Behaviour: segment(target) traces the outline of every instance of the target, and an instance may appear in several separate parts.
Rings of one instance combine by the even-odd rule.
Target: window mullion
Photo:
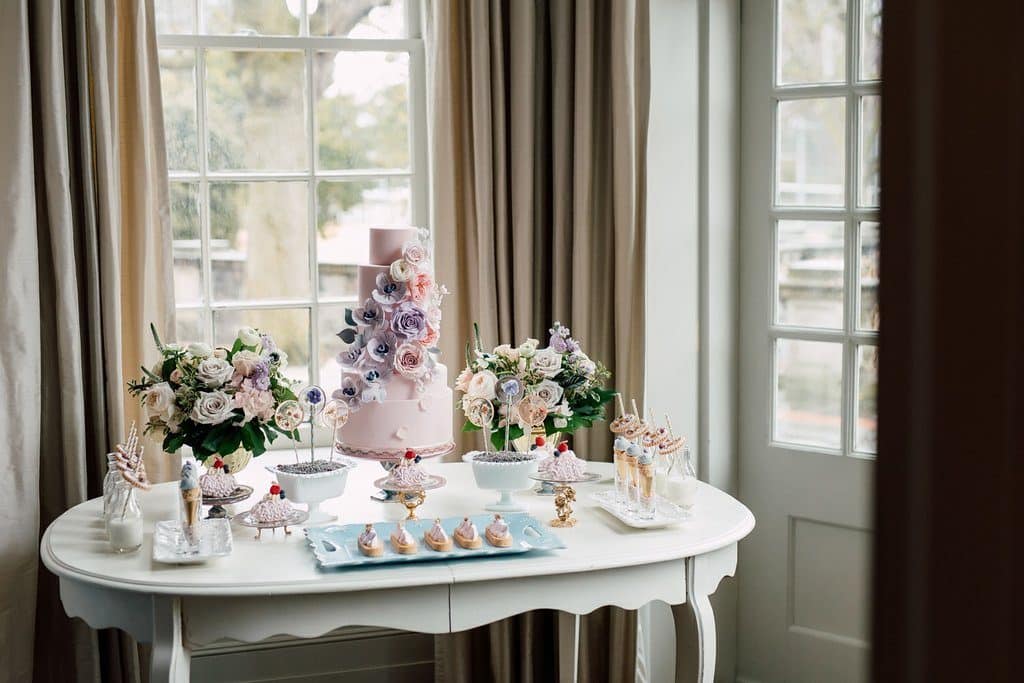
[[[841,413],[841,434],[844,454],[849,455],[854,449],[857,381],[856,346],[851,337],[856,329],[856,269],[857,261],[854,248],[856,244],[856,217],[853,209],[858,205],[859,170],[859,141],[858,137],[859,97],[855,88],[859,57],[857,41],[857,7],[860,0],[847,0],[846,42],[847,46],[846,75],[846,165],[844,239],[844,294],[843,298],[844,314],[844,329]]]
[[[206,307],[206,313],[204,317],[206,339],[213,345],[214,341],[213,311],[210,307],[213,302],[211,220],[210,196],[208,178],[208,157],[207,153],[208,141],[206,82],[206,50],[199,47],[196,51],[197,117],[197,143],[199,179],[201,241],[201,265],[203,276],[204,303]]]
[[[305,71],[306,89],[308,158],[307,193],[307,220],[309,264],[309,277],[311,297],[309,342],[310,346],[309,355],[310,361],[309,378],[311,384],[317,384],[320,364],[318,336],[319,332],[319,274],[317,232],[316,178],[317,158],[317,134],[315,114],[316,99],[313,48],[305,49]]]

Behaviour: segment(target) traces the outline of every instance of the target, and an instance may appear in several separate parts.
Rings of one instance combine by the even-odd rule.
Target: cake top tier
[[[374,265],[389,265],[403,256],[403,248],[406,243],[418,239],[419,228],[414,227],[370,227],[369,232],[369,264]]]

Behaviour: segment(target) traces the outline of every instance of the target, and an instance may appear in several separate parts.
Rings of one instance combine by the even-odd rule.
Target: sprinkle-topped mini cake
[[[223,498],[232,495],[238,486],[234,477],[230,472],[229,468],[221,458],[217,457],[210,468],[198,480],[204,497],[215,498]]]
[[[552,456],[553,459],[544,473],[555,481],[573,481],[581,478],[586,471],[586,463],[575,455],[566,442],[561,442]]]
[[[444,552],[452,550],[453,544],[451,539],[441,525],[440,519],[435,518],[433,525],[424,535],[424,539],[427,545],[435,551]]]
[[[380,557],[383,553],[383,544],[379,536],[374,528],[373,524],[366,524],[364,531],[358,536],[358,544],[360,552],[364,555],[370,557]]]
[[[497,547],[510,547],[512,544],[512,537],[508,525],[502,518],[500,514],[496,514],[493,521],[485,528],[485,536],[490,544]]]
[[[285,494],[280,485],[274,483],[270,488],[268,493],[264,495],[263,499],[255,505],[250,511],[251,516],[259,522],[268,524],[283,521],[289,517],[293,509],[290,503],[285,500]]]
[[[453,536],[456,543],[461,547],[467,549],[476,549],[482,547],[482,542],[475,524],[466,516],[455,530]]]
[[[413,450],[408,450],[400,462],[391,471],[386,483],[398,489],[410,489],[423,484],[430,477],[420,465],[421,459]]]
[[[398,522],[395,529],[390,536],[391,543],[396,552],[403,554],[414,554],[419,550],[415,539],[405,527],[403,522]]]

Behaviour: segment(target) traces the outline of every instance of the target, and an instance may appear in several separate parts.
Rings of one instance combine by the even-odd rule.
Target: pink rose
[[[413,300],[417,302],[423,302],[427,300],[434,285],[434,281],[430,274],[426,273],[417,273],[408,283],[410,294]]]
[[[264,421],[270,420],[274,415],[274,398],[270,391],[263,391],[252,389],[245,389],[235,393],[233,397],[234,407],[243,409],[244,415],[244,423],[256,418]]]
[[[472,380],[474,373],[469,367],[465,367],[461,372],[456,379],[455,384],[455,388],[462,393],[466,393],[468,390],[471,379]]]
[[[407,342],[400,345],[396,350],[393,362],[394,368],[400,375],[412,379],[420,378],[427,370],[428,355],[425,347],[419,343]]]
[[[439,332],[432,326],[428,324],[425,335],[421,341],[427,348],[436,346],[439,339]]]

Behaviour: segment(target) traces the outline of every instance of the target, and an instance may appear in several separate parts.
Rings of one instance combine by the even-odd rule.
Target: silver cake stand
[[[256,539],[259,540],[263,530],[268,529],[276,530],[278,528],[283,528],[286,535],[291,535],[290,526],[294,526],[305,522],[309,517],[309,512],[302,510],[293,508],[291,513],[285,519],[272,522],[265,522],[258,520],[251,515],[251,510],[236,515],[232,517],[232,521],[242,526],[253,528],[257,529]]]

